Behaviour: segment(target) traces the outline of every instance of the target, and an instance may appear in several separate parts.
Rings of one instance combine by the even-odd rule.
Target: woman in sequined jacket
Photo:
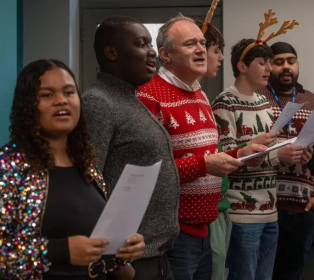
[[[125,265],[127,261],[137,258],[143,253],[144,245],[143,237],[137,233],[126,241],[130,246],[120,248],[118,255],[106,259],[102,256],[109,241],[104,238],[88,238],[106,203],[106,188],[100,173],[96,170],[93,149],[90,144],[81,106],[81,100],[73,72],[63,63],[56,60],[38,60],[27,65],[21,72],[17,80],[10,117],[10,142],[0,149],[0,279],[37,279],[50,280],[85,279],[106,279],[104,272],[111,271],[119,279],[133,279],[134,273],[132,266]]]

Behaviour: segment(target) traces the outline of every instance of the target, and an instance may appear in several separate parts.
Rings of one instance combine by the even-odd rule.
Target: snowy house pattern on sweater
[[[277,220],[276,199],[276,178],[277,172],[275,169],[278,163],[277,153],[273,152],[267,156],[265,161],[260,167],[252,168],[243,168],[229,175],[229,188],[227,192],[227,197],[230,202],[230,208],[229,212],[233,222],[248,223],[257,223],[272,222]],[[248,142],[258,135],[264,133],[269,132],[274,124],[274,120],[271,108],[265,96],[254,93],[253,97],[239,93],[235,87],[230,87],[215,98],[212,107],[216,120],[220,136],[220,140],[224,151],[231,149]]]

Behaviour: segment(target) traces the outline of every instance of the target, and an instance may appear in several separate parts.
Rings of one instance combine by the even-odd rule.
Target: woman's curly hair
[[[77,89],[78,89],[74,74],[69,67],[62,62],[54,59],[45,60],[41,59],[33,62],[27,65],[19,74],[16,85],[14,95],[10,116],[11,125],[10,126],[10,138],[24,154],[28,162],[34,171],[39,171],[44,169],[49,170],[55,168],[55,160],[48,141],[41,137],[40,132],[39,113],[38,106],[39,102],[37,94],[41,84],[40,77],[47,71],[57,67],[66,70],[74,80]],[[87,181],[91,181],[90,169],[95,163],[94,151],[92,147],[83,114],[81,97],[78,91],[81,107],[81,112],[78,123],[74,129],[68,134],[67,145],[68,152],[74,164],[78,169],[80,173]]]

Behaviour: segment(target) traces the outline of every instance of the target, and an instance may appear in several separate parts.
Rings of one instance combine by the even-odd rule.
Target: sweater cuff
[[[64,238],[60,239],[49,239],[48,242],[49,240],[47,247],[47,256],[48,260],[52,263],[70,263],[70,255],[68,242],[68,238]]]
[[[205,161],[205,157],[200,155],[198,155],[196,156],[196,160],[197,160],[200,173],[200,177],[202,177],[206,176],[207,172],[206,162]]]
[[[238,147],[236,148],[225,152],[225,153],[231,156],[236,159],[238,159],[238,152],[241,148],[242,150],[242,147]]]
[[[267,155],[266,159],[267,158],[268,159],[268,163],[272,166],[277,166],[280,162],[279,158],[278,157],[278,151],[277,149],[272,151]]]

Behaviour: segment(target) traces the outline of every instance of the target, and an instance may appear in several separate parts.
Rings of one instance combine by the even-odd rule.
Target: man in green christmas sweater
[[[259,168],[245,168],[229,175],[229,187],[227,194],[230,204],[229,214],[233,223],[228,255],[229,271],[228,280],[244,279],[249,280],[271,280],[278,236],[277,212],[276,207],[276,178],[277,172],[275,168],[288,154],[290,163],[300,161],[303,152],[304,146],[289,145],[267,155],[265,160]],[[265,96],[255,93],[258,88],[266,85],[271,71],[270,60],[272,56],[272,50],[265,44],[258,44],[244,53],[245,51],[256,40],[250,39],[243,39],[232,47],[231,59],[234,75],[236,79],[234,86],[228,88],[216,97],[212,107],[219,130],[222,149],[225,151],[251,141],[260,141],[262,137],[270,140],[268,146],[278,133],[270,131],[274,122],[271,108]]]

